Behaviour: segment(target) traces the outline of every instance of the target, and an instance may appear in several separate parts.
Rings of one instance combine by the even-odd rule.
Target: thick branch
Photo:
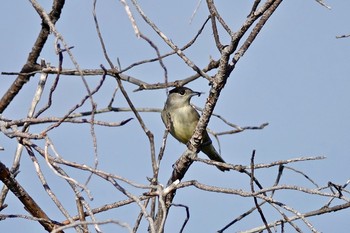
[[[22,68],[20,73],[29,73],[35,70],[40,69],[40,65],[36,63],[39,56],[45,44],[47,39],[50,32],[49,26],[43,21],[41,30],[39,34],[35,43],[34,44],[25,64]],[[18,75],[18,76],[11,86],[0,100],[0,114],[4,111],[14,98],[19,92],[25,83],[29,81],[31,75]],[[56,23],[60,16],[63,7],[66,0],[55,0],[53,3],[52,9],[49,15],[52,22]]]
[[[191,139],[188,144],[188,149],[175,164],[173,172],[168,182],[170,184],[177,180],[181,180],[184,176],[192,162],[193,153],[197,151],[201,144],[203,131],[205,130],[219,98],[221,92],[225,85],[227,80],[234,68],[234,65],[229,65],[230,57],[235,51],[240,40],[256,20],[264,13],[266,18],[259,26],[261,30],[266,21],[272,14],[282,0],[270,0],[265,3],[265,5],[260,8],[258,12],[247,19],[238,32],[232,35],[232,39],[230,45],[225,47],[221,50],[221,56],[217,73],[211,81],[212,86],[201,116]],[[170,193],[166,198],[167,208],[169,208],[169,204],[171,203],[176,193]],[[210,8],[213,3],[212,1],[208,1],[208,7]],[[167,215],[167,213],[159,213],[158,220],[159,222],[159,217],[163,215]],[[217,15],[215,15],[216,17],[222,19]],[[273,3],[274,7],[270,7]],[[247,50],[249,46],[244,48]],[[218,14],[216,11],[215,14]]]
[[[39,220],[39,222],[46,230],[50,232],[55,228],[56,224],[53,223],[46,214],[24,189],[14,178],[8,169],[4,164],[0,162],[0,179],[24,205],[27,211],[37,218],[43,219],[45,220]],[[59,231],[62,232],[64,231]]]

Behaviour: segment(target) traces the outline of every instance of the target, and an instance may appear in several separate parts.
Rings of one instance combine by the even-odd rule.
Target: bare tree
[[[20,118],[6,118],[4,114],[0,117],[0,129],[3,135],[12,140],[16,140],[17,145],[12,164],[0,163],[0,178],[3,184],[0,200],[1,211],[7,207],[6,199],[10,190],[23,204],[29,215],[13,215],[0,214],[2,220],[15,217],[36,221],[49,232],[63,232],[69,228],[74,228],[76,232],[102,231],[101,226],[105,224],[116,224],[125,228],[130,232],[163,232],[169,218],[169,209],[182,206],[186,212],[185,221],[178,231],[183,232],[190,217],[190,206],[175,203],[174,198],[177,192],[192,187],[202,192],[227,194],[233,197],[242,197],[251,199],[251,209],[241,211],[217,232],[222,232],[254,213],[258,213],[262,226],[252,226],[244,232],[272,232],[274,227],[280,227],[282,233],[286,224],[298,232],[302,232],[301,224],[306,225],[311,232],[318,232],[311,222],[310,217],[350,208],[349,193],[346,188],[348,183],[340,184],[330,182],[325,186],[320,186],[305,172],[292,167],[296,163],[325,159],[323,156],[301,157],[261,164],[255,164],[255,151],[251,153],[250,165],[238,165],[217,162],[197,157],[197,152],[201,145],[202,135],[211,117],[215,117],[222,121],[230,130],[212,133],[217,140],[222,135],[236,134],[248,130],[263,130],[269,123],[262,123],[257,126],[239,126],[214,113],[215,107],[220,98],[220,94],[238,63],[254,41],[264,26],[281,4],[282,0],[253,1],[241,25],[235,27],[222,16],[213,0],[199,1],[197,8],[193,10],[193,17],[197,17],[199,6],[206,7],[209,13],[208,17],[204,19],[202,25],[188,42],[182,46],[168,36],[136,0],[120,1],[131,25],[135,36],[146,43],[145,48],[151,48],[156,56],[130,63],[124,68],[115,59],[108,49],[108,35],[102,32],[99,18],[104,12],[98,12],[97,0],[93,1],[92,14],[99,43],[105,59],[99,69],[82,69],[74,52],[75,48],[66,42],[65,36],[58,31],[56,25],[64,11],[65,0],[54,0],[49,14],[36,0],[29,0],[42,21],[41,29],[24,65],[19,73],[13,72],[2,72],[3,75],[17,75],[16,79],[0,101],[0,112],[4,113],[26,84],[35,82],[33,76],[40,76],[27,116]],[[160,181],[159,171],[166,146],[168,131],[164,132],[159,150],[153,132],[149,129],[141,112],[154,112],[159,113],[162,109],[151,107],[137,108],[129,95],[133,94],[124,85],[129,84],[137,92],[183,86],[200,79],[204,80],[211,86],[203,109],[199,108],[201,116],[195,131],[185,151],[172,167],[172,173],[166,184]],[[136,182],[132,178],[100,168],[99,161],[97,127],[127,127],[134,117],[149,142],[149,150],[144,152],[149,158],[152,175],[142,183]],[[193,162],[205,163],[209,166],[219,165],[226,168],[231,172],[247,176],[248,190],[236,189],[229,184],[222,186],[214,186],[194,180],[183,180]],[[86,165],[86,160],[76,161],[69,159],[64,148],[57,146],[53,134],[58,129],[62,129],[66,134],[70,134],[71,125],[89,125],[89,132],[84,131],[80,133],[90,135],[92,145],[81,145],[93,148],[94,156],[92,165]],[[19,172],[23,154],[29,157],[46,194],[53,202],[57,211],[65,217],[64,222],[53,218],[46,213],[39,198],[34,198],[16,178]],[[85,88],[77,88],[76,92],[85,94],[70,108],[64,108],[64,115],[52,111],[56,102],[60,101],[58,97],[65,98],[64,90],[58,88],[63,77],[81,78]],[[216,49],[219,56],[211,58],[206,65],[198,65],[187,55],[187,51],[196,46],[202,35],[204,30],[209,30],[213,37],[211,46]],[[292,189],[299,193],[324,200],[322,207],[303,212],[276,196],[276,193]],[[93,207],[93,196],[90,192],[90,184],[93,179],[101,180],[106,190],[112,190],[124,197],[115,199],[112,203],[107,202],[97,207]],[[75,212],[68,206],[66,200],[55,193],[54,188],[57,184],[49,182],[47,168],[59,179],[65,181],[70,190],[74,193]],[[171,58],[179,61],[191,69],[193,74],[188,77],[174,81],[168,80],[168,71],[164,60]],[[162,82],[150,82],[140,77],[129,75],[140,66],[150,66],[155,62],[163,73]],[[138,213],[133,227],[108,213],[123,206],[136,206]],[[39,61],[40,54],[45,46],[53,46],[48,42],[50,33],[54,36],[56,55],[59,59],[56,65],[44,60]],[[290,184],[281,184],[280,181],[286,170],[294,172],[302,176],[313,188]],[[125,112],[132,113],[133,117],[126,117],[118,122],[101,120],[97,120],[97,115],[105,115],[112,112],[120,113]],[[275,172],[273,185],[265,188],[263,180],[256,174],[258,170],[271,170]],[[265,214],[265,206],[272,207],[279,216],[279,220],[273,222]],[[97,100],[99,94],[107,95],[110,100],[107,106],[100,108]],[[127,104],[127,108],[115,107],[116,96],[119,92]],[[104,93],[107,80],[113,80],[116,87],[112,94]],[[69,59],[74,66],[73,70],[64,67],[63,61]],[[166,44],[169,52],[162,52],[159,48],[160,44]],[[86,79],[90,76],[99,81],[93,84]],[[107,213],[108,217],[99,221],[101,213]],[[142,219],[147,221],[146,230],[141,224]],[[43,89],[51,85],[46,96]],[[9,148],[0,153],[9,155]],[[88,174],[87,178],[76,174]],[[228,8],[235,4],[227,2]],[[327,7],[323,1],[316,1]],[[53,79],[49,85],[49,78]],[[130,139],[134,133],[130,132]]]

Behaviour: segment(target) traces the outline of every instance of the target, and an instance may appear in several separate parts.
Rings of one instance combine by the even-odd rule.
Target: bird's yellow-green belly
[[[173,126],[173,132],[172,134],[176,139],[185,144],[190,140],[193,134],[194,128],[191,124],[185,124],[181,123],[180,125],[177,125],[174,121]]]

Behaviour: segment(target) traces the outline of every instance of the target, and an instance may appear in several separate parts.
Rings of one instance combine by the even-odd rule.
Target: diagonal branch
[[[225,85],[227,80],[234,68],[234,65],[229,65],[230,57],[234,52],[239,42],[250,27],[264,12],[266,21],[265,19],[259,26],[261,30],[267,20],[282,1],[283,0],[269,0],[258,11],[256,15],[249,17],[238,32],[232,35],[232,37],[230,45],[225,47],[221,51],[221,55],[217,72],[211,82],[212,86],[201,116],[191,139],[188,144],[188,148],[186,151],[174,165],[173,173],[168,182],[168,185],[183,178],[192,162],[193,162],[192,157],[196,157],[196,153],[201,144],[202,139],[202,135],[208,124],[210,118],[213,112],[221,92]],[[167,209],[166,213],[159,213],[158,219],[157,223],[164,215],[166,216],[171,203],[175,195],[175,191],[169,194],[166,198]],[[248,46],[243,49],[247,50],[250,47]],[[270,6],[274,4],[274,8]]]
[[[25,64],[21,69],[20,73],[29,73],[35,70],[41,69],[37,61],[50,33],[50,28],[47,23],[43,20],[41,30],[34,45],[33,44],[32,50],[29,54],[27,60]],[[26,82],[28,82],[31,76],[32,75],[18,75],[18,76],[11,86],[0,100],[0,113],[2,113],[8,106],[14,98],[19,92]],[[50,19],[52,23],[56,23],[60,17],[65,0],[55,0],[53,3],[52,9],[49,15]]]
[[[44,220],[39,220],[39,222],[46,230],[50,232],[55,228],[56,224],[51,220],[49,218],[46,214],[24,189],[16,180],[10,172],[8,168],[2,163],[0,161],[0,179],[12,192],[23,204],[28,212],[32,214],[32,216],[37,217],[35,218],[46,219]]]

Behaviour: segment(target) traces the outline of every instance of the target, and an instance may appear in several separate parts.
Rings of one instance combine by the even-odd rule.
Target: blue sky
[[[256,163],[263,163],[304,156],[327,156],[325,160],[291,164],[293,168],[303,171],[322,187],[329,181],[343,185],[349,178],[348,170],[350,147],[349,138],[350,122],[350,81],[349,77],[350,39],[335,39],[336,35],[349,34],[349,2],[338,0],[328,2],[332,10],[322,7],[313,0],[283,1],[231,74],[214,112],[240,126],[255,126],[268,122],[269,126],[259,131],[250,131],[220,137],[221,155],[228,163],[249,165],[252,150],[256,149]],[[117,128],[96,127],[99,158],[99,168],[128,178],[142,184],[147,184],[146,177],[152,176],[148,139],[137,122],[133,120],[127,125]],[[0,71],[20,71],[40,29],[40,18],[28,2],[4,1],[0,10],[2,36],[0,46]],[[193,188],[178,190],[174,202],[190,206],[191,216],[185,232],[215,232],[254,204],[252,199],[220,194],[204,193]],[[109,55],[115,63],[119,57],[122,68],[136,61],[155,57],[155,52],[143,40],[136,38],[121,3],[114,1],[98,1],[97,13]],[[57,28],[69,45],[75,47],[72,51],[81,68],[97,69],[101,63],[107,67],[93,23],[91,1],[67,1]],[[198,1],[152,1],[152,4],[141,1],[144,11],[172,41],[181,47],[193,38],[208,14],[203,2],[190,25],[189,22]],[[94,161],[90,126],[68,124],[52,131],[49,135],[64,158],[81,163],[92,165]],[[196,163],[191,166],[184,180],[197,180],[203,183],[237,189],[249,190],[249,178],[236,172],[221,173],[215,168]],[[55,103],[45,116],[62,116],[86,94],[81,80],[77,77],[62,77],[54,98]],[[30,159],[24,154],[18,179],[26,189],[44,208],[52,219],[59,220],[64,219],[41,188]],[[205,66],[211,57],[218,58],[209,23],[195,46],[186,51],[186,55],[200,67]],[[14,101],[2,115],[7,118],[21,119],[25,117],[32,99],[38,80],[37,75],[28,82]],[[244,21],[250,9],[251,2],[241,1],[217,1],[219,11],[233,29],[237,29]],[[348,219],[349,209],[340,212],[314,217],[309,220],[321,232],[345,232],[350,226]],[[275,197],[302,212],[319,208],[327,202],[328,198],[317,198],[292,191],[284,191]],[[166,97],[164,90],[131,92],[138,87],[124,83],[136,107],[149,107],[162,108]],[[126,198],[103,181],[94,177],[89,185],[95,198],[91,203],[92,207]],[[186,147],[169,136],[159,178],[161,183],[166,184],[172,170],[171,166],[184,151]],[[50,171],[43,160],[39,158],[41,166],[47,176],[50,185],[71,212],[75,213],[74,195],[64,182]],[[163,82],[164,72],[156,62],[131,69],[128,74],[150,83]],[[186,78],[194,73],[177,56],[164,59],[170,81]],[[146,125],[154,134],[157,153],[161,144],[164,128],[159,113],[141,113]],[[19,233],[28,228],[32,232],[43,232],[42,226],[26,220],[12,219],[0,222],[0,228]],[[106,215],[98,215],[99,219],[112,218],[119,219],[132,225],[139,211],[136,205],[115,210]],[[106,108],[116,84],[110,76],[95,99],[99,108]],[[15,141],[0,134],[0,145],[6,149],[1,153],[1,161],[10,166],[16,146]],[[167,232],[177,232],[185,217],[183,209],[172,208],[167,223]],[[141,30],[155,42],[163,54],[170,50],[137,15],[136,19]],[[292,184],[313,188],[311,184],[295,173],[287,170],[281,180],[281,184]],[[235,232],[262,225],[257,213],[231,228],[226,232]],[[54,39],[52,35],[40,57],[56,67],[58,61],[53,49]],[[273,185],[277,173],[275,169],[257,171],[257,175],[266,187]],[[120,121],[133,116],[131,112],[111,113],[96,116],[99,120]],[[20,202],[10,194],[7,200],[9,206],[3,213],[25,213]],[[208,127],[217,132],[229,130],[227,126],[217,119],[212,117]],[[5,92],[15,77],[0,75],[0,96]],[[208,93],[209,88],[205,80],[199,79],[189,85],[192,89]],[[267,205],[264,210],[270,222],[280,218],[279,214]],[[88,174],[78,174],[74,170],[66,168],[77,180],[84,182]],[[127,107],[126,102],[118,92],[114,107]],[[193,98],[192,102],[201,107],[205,105],[206,94],[198,98]],[[108,232],[122,231],[116,225],[101,227]],[[99,82],[99,77],[86,77],[92,87]],[[67,55],[64,61],[64,68],[73,68]],[[47,126],[35,126],[30,129],[37,133]],[[80,111],[89,110],[90,106],[86,103]],[[46,94],[54,77],[50,75]],[[40,1],[48,10],[51,3]],[[297,222],[307,233],[305,224]],[[145,190],[132,190],[138,195]],[[221,37],[224,42],[229,38]],[[144,220],[142,227],[146,229]]]

